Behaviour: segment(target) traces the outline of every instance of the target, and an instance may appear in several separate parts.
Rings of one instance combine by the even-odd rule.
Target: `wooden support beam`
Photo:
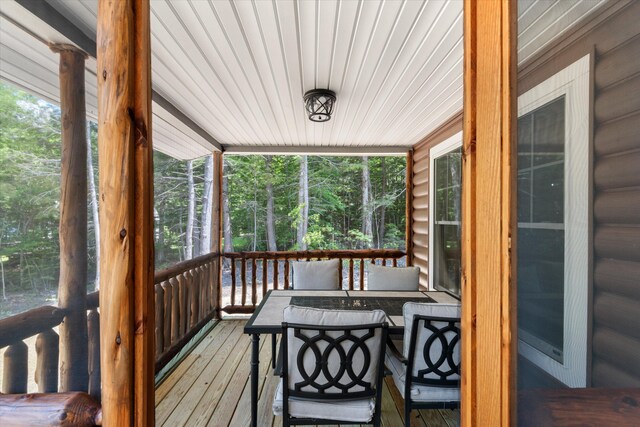
[[[101,322],[101,366],[103,414],[106,425],[128,425],[145,426],[154,424],[154,312],[153,193],[151,124],[150,50],[149,0],[124,0],[115,2],[100,0],[98,10],[98,26],[97,31],[100,197],[101,202],[100,219],[102,243],[100,298]]]
[[[211,233],[211,251],[220,255],[213,262],[214,270],[212,276],[214,281],[213,286],[215,290],[214,301],[214,309],[216,314],[216,318],[220,318],[220,314],[222,301],[222,260],[220,254],[222,253],[222,232],[223,222],[222,201],[223,193],[222,195],[223,165],[223,152],[213,152],[214,169],[213,182],[213,195],[212,200],[213,206],[212,210]]]
[[[413,265],[413,150],[410,150],[406,156],[406,204],[405,219],[406,227],[405,231],[406,249],[406,265],[409,266]]]
[[[498,426],[516,425],[515,410],[515,388],[516,332],[514,328],[515,316],[515,245],[511,244],[515,229],[515,163],[516,49],[516,0],[478,2],[474,0],[465,0],[464,13],[464,125],[462,207],[462,261],[463,265],[462,290],[462,378],[461,421],[463,426],[485,425]]]
[[[59,307],[65,310],[66,316],[60,327],[60,391],[86,391],[88,384],[88,357],[86,311],[87,283],[87,155],[86,132],[85,83],[84,75],[86,54],[72,45],[51,45],[51,50],[60,54],[59,63],[61,122],[62,144],[60,212],[59,239],[60,245]]]

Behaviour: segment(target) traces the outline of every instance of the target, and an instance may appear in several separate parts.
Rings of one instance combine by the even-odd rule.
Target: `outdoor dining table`
[[[283,309],[289,305],[327,309],[356,310],[367,310],[380,309],[384,311],[386,315],[390,334],[402,334],[404,330],[402,307],[407,302],[459,303],[460,302],[445,292],[399,291],[354,291],[348,290],[336,291],[270,290],[265,296],[244,327],[244,333],[250,335],[252,343],[251,356],[251,426],[257,426],[258,389],[259,371],[259,342],[261,334],[282,334]]]

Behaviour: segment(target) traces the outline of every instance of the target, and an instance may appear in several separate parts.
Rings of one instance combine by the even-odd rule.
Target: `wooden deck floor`
[[[243,335],[244,320],[225,320],[218,323],[200,343],[156,389],[156,425],[169,427],[180,426],[248,426],[250,422],[249,372],[250,346],[249,336]],[[272,415],[271,405],[278,379],[270,369],[271,347],[271,338],[265,335],[261,342],[259,391],[259,426],[265,427],[282,425],[282,419]],[[383,425],[387,427],[403,427],[402,400],[391,378],[387,378],[383,389],[382,414]],[[459,410],[424,410],[412,412],[412,426],[421,427],[429,426],[448,427],[459,425]]]

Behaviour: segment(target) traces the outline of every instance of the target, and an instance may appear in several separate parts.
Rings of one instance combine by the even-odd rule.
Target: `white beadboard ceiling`
[[[261,150],[288,152],[400,152],[410,147],[462,109],[463,1],[371,0],[261,1],[151,0],[153,88],[229,152],[249,152]],[[57,57],[2,17],[0,32],[1,76],[52,101],[57,101]],[[605,2],[593,0],[519,0],[519,64],[526,61]],[[154,104],[154,138],[157,149],[179,158],[194,158],[212,151],[212,145],[167,111]],[[97,0],[45,0],[90,38],[95,40]],[[329,88],[337,93],[337,101],[332,119],[325,123],[312,123],[306,117],[302,100],[303,92],[314,88]],[[87,91],[88,115],[95,116],[95,62],[92,58],[87,64]],[[35,24],[19,15],[13,2],[1,1],[0,12],[22,26]],[[41,26],[29,29],[45,40],[59,42],[59,35]]]

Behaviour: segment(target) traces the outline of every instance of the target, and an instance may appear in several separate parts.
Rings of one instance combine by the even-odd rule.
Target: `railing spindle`
[[[187,332],[189,323],[189,311],[188,288],[186,278],[184,274],[180,274],[177,278],[179,284],[180,306],[180,314],[179,318],[180,326],[180,337],[184,336]]]
[[[231,262],[231,279],[232,283],[231,286],[230,301],[232,306],[236,305],[235,304],[236,282],[236,259],[232,257]]]
[[[37,335],[36,342],[36,360],[35,381],[38,385],[38,393],[54,393],[58,391],[58,371],[59,349],[59,336],[51,328]]]
[[[20,341],[7,347],[4,353],[4,369],[3,376],[2,393],[7,394],[18,394],[27,392],[28,366],[28,347],[24,342]]]
[[[364,286],[365,266],[365,262],[364,258],[361,258],[360,261],[359,274],[360,272],[359,281],[360,285],[360,289],[361,291],[364,290]]]
[[[278,272],[279,266],[279,261],[277,258],[274,260],[273,273],[273,287],[274,289],[278,289],[278,282],[279,270]]]
[[[193,273],[193,270],[189,270],[184,274],[186,275],[189,288],[190,310],[190,327],[188,328],[193,328],[198,322],[198,317],[199,301],[198,297],[199,293],[198,284],[196,278]]]
[[[172,286],[169,281],[165,281],[160,285],[163,287],[164,295],[164,308],[163,315],[164,313],[163,324],[163,351],[170,346],[171,342],[171,325],[172,303]]]
[[[246,269],[246,259],[242,257],[241,262],[241,287],[242,285],[241,292],[242,290],[241,302],[243,306],[246,305],[247,290]]]
[[[156,320],[155,325],[156,354],[157,359],[162,353],[164,346],[163,334],[164,304],[164,290],[160,284],[155,284],[154,288],[155,290],[155,316]]]
[[[387,260],[386,258],[382,258],[381,262],[382,266],[386,266],[387,264]]]
[[[101,383],[100,352],[100,316],[96,308],[90,310],[87,316],[88,328],[88,336],[89,386],[88,391],[90,395],[99,401],[101,400]]]
[[[392,265],[393,267],[397,267],[397,260],[398,259],[394,258],[392,260]]]
[[[290,285],[290,281],[289,277],[290,271],[290,263],[288,258],[285,258],[284,265],[284,289],[289,289]]]
[[[171,341],[172,343],[176,342],[179,338],[180,334],[180,296],[179,281],[174,277],[169,280],[171,284],[172,296],[171,303],[172,301],[171,310]]]
[[[251,274],[252,292],[252,304],[255,308],[257,301],[257,282],[256,267],[257,263],[256,262],[256,258],[252,258],[251,261],[251,266],[252,270]]]
[[[267,258],[262,258],[262,293],[263,299],[266,294],[268,289],[268,262]]]
[[[354,262],[353,258],[349,258],[349,269],[348,284],[349,290],[353,290],[354,288]]]
[[[339,289],[342,289],[343,287],[343,260],[342,258],[338,258],[339,263],[338,268],[338,279]]]
[[[197,269],[198,274],[199,294],[199,311],[198,322],[204,318],[206,307],[207,302],[206,293],[206,280],[205,276],[206,274],[205,270],[203,266],[199,266]]]

